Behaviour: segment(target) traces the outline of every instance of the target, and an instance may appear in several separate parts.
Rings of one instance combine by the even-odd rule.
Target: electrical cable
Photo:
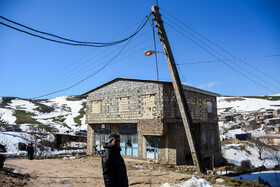
[[[154,47],[154,51],[157,51],[156,45],[155,32],[154,24],[154,20],[153,19],[151,24],[152,26],[153,35]],[[158,62],[157,53],[153,54],[155,55],[156,68],[157,76],[157,81],[159,81],[159,77]]]
[[[133,37],[131,38],[127,41],[127,42],[115,56],[107,62],[99,69],[94,73],[88,76],[74,84],[73,85],[66,88],[62,89],[49,93],[36,97],[30,98],[32,99],[36,99],[47,96],[57,93],[65,91],[70,89],[78,85],[88,79],[95,75],[101,71],[106,67],[119,56],[128,44],[129,44]],[[146,20],[144,25],[143,25],[140,27],[142,30],[143,26],[147,23],[149,19],[151,14],[147,17],[149,18]]]
[[[151,15],[151,12],[149,15],[145,17],[145,20],[141,27],[133,33],[133,34],[128,37],[124,38],[124,39],[112,42],[105,43],[97,42],[84,42],[67,39],[59,36],[44,32],[36,30],[31,28],[15,22],[1,16],[0,17],[0,18],[5,19],[5,20],[21,26],[30,30],[51,36],[64,40],[73,42],[75,43],[72,43],[56,40],[48,38],[35,34],[20,29],[4,23],[0,21],[0,25],[1,24],[10,28],[30,35],[36,37],[50,41],[59,43],[64,44],[76,46],[98,47],[106,47],[118,44],[124,42],[133,37],[141,31],[148,21]]]
[[[125,48],[128,45],[132,38],[121,48],[121,49],[116,55],[103,66],[98,70],[94,73],[88,76],[76,83],[66,88],[62,89],[49,93],[39,96],[31,98],[32,100],[40,98],[51,95],[57,93],[65,91],[70,89],[78,85],[88,79],[95,75],[101,71],[107,66],[114,60],[118,57]]]
[[[87,67],[83,72],[79,71],[76,71],[72,72],[71,77],[71,79],[66,80],[62,82],[59,82],[59,84],[55,84],[58,86],[55,87],[60,87],[59,85],[64,85],[69,83],[74,82],[78,79],[80,79],[77,77],[80,77],[82,75],[88,74],[88,73],[93,71],[94,70],[98,68],[104,64],[104,62],[100,62],[102,63],[96,64],[92,69],[91,67]],[[134,48],[135,48],[144,43],[148,41],[149,40],[145,40],[143,41],[139,44],[124,51],[122,54],[123,55],[127,53]],[[100,60],[104,60],[104,57],[108,57],[107,56],[101,57],[94,62],[99,62]],[[119,61],[120,61],[124,58],[119,58],[118,62]],[[51,84],[53,86],[54,86],[56,85],[54,84],[55,85]],[[69,77],[71,76],[67,76],[65,77]],[[127,55],[125,58],[128,57]],[[113,64],[112,62],[111,65]],[[93,65],[92,63],[91,66]],[[76,74],[79,73],[78,75]],[[76,76],[77,78],[75,79]],[[131,56],[130,54],[129,56]],[[74,80],[73,78],[74,77]]]
[[[43,83],[44,84],[52,78],[53,79],[52,83],[47,83],[53,87],[56,83],[57,85],[57,79],[60,76],[58,75],[62,75],[65,77],[70,78],[68,77],[73,77],[74,75],[73,73],[77,72],[78,70],[82,68],[87,64],[93,59],[112,48],[107,48],[94,56],[87,59],[85,58],[87,57],[100,48],[97,48],[79,59],[75,61],[65,68],[64,68],[58,72],[55,73],[54,76],[48,76],[44,81],[37,84],[32,88],[25,91],[25,93],[32,93],[32,90],[39,87],[40,86],[41,88]],[[113,38],[113,39],[130,30],[136,25],[140,24],[141,26],[146,19],[139,21],[128,28],[125,29],[125,30],[114,37]],[[79,62],[79,66],[72,71],[69,71],[68,75],[70,73],[72,74],[68,76],[67,75],[67,71],[66,74],[62,72],[64,72],[71,67]],[[135,38],[139,38],[147,34],[149,32],[145,32],[145,33],[139,36],[139,35]],[[88,65],[92,66],[95,63],[92,63]],[[83,59],[84,62],[80,63]],[[138,26],[137,31],[140,27]],[[110,54],[113,53],[112,51]],[[87,65],[87,70],[88,68],[88,67]],[[116,51],[118,50],[113,50]],[[107,54],[106,57],[108,56]],[[56,78],[54,77],[58,77]]]
[[[226,57],[220,53],[216,50],[214,49],[210,46],[204,42],[199,39],[188,32],[184,30],[179,26],[177,24],[173,23],[174,24],[180,28],[180,29],[184,31],[188,34],[195,38],[195,39],[199,41],[203,44],[205,45],[212,50],[224,58],[228,60],[233,63],[233,64],[237,66],[241,69],[249,74],[250,74],[255,77],[259,79],[265,83],[269,85],[278,90],[280,90],[280,89],[269,82],[258,76],[250,72],[249,71],[238,64],[234,63]],[[225,64],[227,64],[223,62],[223,60],[220,60]],[[258,84],[260,84],[259,82]]]
[[[251,57],[235,58],[231,59],[219,60],[215,60],[203,61],[189,62],[183,63],[179,63],[175,64],[180,66],[183,65],[197,64],[206,63],[218,62],[225,61],[239,60],[244,59],[253,59],[264,58],[275,57],[280,56],[280,54],[276,54],[272,55],[260,56]]]
[[[185,83],[187,83],[186,79],[180,67],[178,65],[177,67],[179,70],[183,78]],[[180,75],[180,74],[179,73],[179,75]]]
[[[106,57],[109,61],[111,57],[116,51],[117,53],[119,49],[115,49],[112,51],[108,52],[107,47],[106,49],[102,51],[96,55],[90,58],[85,61],[79,66],[71,71],[69,71],[63,74],[63,77],[67,78],[62,81],[58,82],[57,79],[53,79],[53,81],[47,83],[53,87],[60,87],[66,84],[66,85],[70,82],[74,82],[82,76],[89,72],[90,72],[90,74],[96,69],[101,66],[107,61],[106,59]],[[140,43],[141,44],[136,44],[136,46],[130,48],[125,50],[122,54],[122,55],[128,52],[139,45],[148,41],[149,40],[145,40]],[[140,36],[138,37],[134,37],[134,41],[135,40],[138,38],[140,38]],[[43,89],[47,91],[51,88],[48,89]],[[92,62],[93,60],[93,63],[88,64],[90,63],[88,62]],[[145,35],[144,33],[141,37]],[[106,54],[103,53],[106,52]],[[100,63],[97,62],[102,62]]]
[[[213,45],[217,47],[221,50],[225,52],[231,56],[236,59],[238,59],[238,57],[237,57],[231,53],[220,46],[216,43],[210,40],[206,37],[199,33],[195,30],[178,19],[170,14],[169,12],[163,9],[161,9],[165,12],[170,16],[181,24],[189,29]],[[242,59],[239,60],[248,66],[254,69],[254,70],[259,72],[260,73],[261,73],[269,78],[274,81],[278,83],[280,83],[279,80],[276,79],[272,77],[266,73],[245,62],[246,61],[242,61],[244,60]]]
[[[202,46],[194,40],[191,38],[187,36],[183,33],[175,28],[171,25],[169,23],[165,22],[165,23],[175,30],[181,34],[185,37],[191,40],[192,41],[207,52],[208,53],[210,54],[222,62],[224,63],[222,64],[224,64],[235,71],[242,75],[249,80],[260,86],[262,86],[262,87],[267,89],[268,90],[269,90],[274,93],[278,93],[273,90],[267,87],[252,79],[245,74],[241,72],[235,68],[224,62],[218,57],[204,47]]]

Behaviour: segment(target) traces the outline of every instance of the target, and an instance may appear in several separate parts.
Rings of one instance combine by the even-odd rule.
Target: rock
[[[221,178],[217,178],[216,181],[216,183],[224,183],[225,181]]]

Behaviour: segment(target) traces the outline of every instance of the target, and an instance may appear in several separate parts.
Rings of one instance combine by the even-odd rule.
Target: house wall
[[[137,124],[138,144],[139,144],[138,155],[139,158],[145,158],[145,135],[159,136],[159,161],[171,164],[187,164],[186,161],[191,160],[191,156],[185,132],[177,102],[173,89],[172,84],[166,83],[160,83],[120,80],[102,87],[88,94],[87,103],[87,116],[86,121],[88,125],[88,154],[93,151],[92,146],[94,139],[94,125],[99,124],[110,124],[115,125],[123,123],[132,123]],[[200,143],[202,154],[204,158],[218,153],[220,149],[217,115],[216,97],[192,91],[186,91],[189,106],[193,120],[196,134]],[[207,145],[201,145],[201,132],[205,132],[207,142],[210,142],[210,132],[214,132],[215,145],[211,147]],[[211,101],[213,104],[210,112],[207,112],[207,101]],[[115,128],[114,132],[118,132],[118,128]]]
[[[162,111],[162,85],[148,82],[122,81],[117,81],[88,94],[87,103],[87,114],[86,121],[88,125],[88,141],[90,142],[88,145],[87,152],[90,153],[93,151],[92,145],[94,140],[94,124],[109,124],[132,123],[136,123],[137,125],[138,140],[139,146],[139,158],[145,158],[145,152],[143,149],[145,142],[144,135],[162,136],[164,132],[164,126],[161,121]]]
[[[153,120],[161,117],[162,111],[162,85],[157,84],[153,83],[126,81],[117,81],[88,94],[87,103],[87,116],[86,120],[88,124],[95,123],[102,123],[119,121],[127,122],[143,120]],[[94,108],[98,108],[98,104],[94,105],[93,102],[100,102],[100,111]]]
[[[196,135],[200,146],[202,155],[204,158],[219,154],[221,148],[219,136],[217,109],[217,104],[215,96],[207,95],[205,94],[187,90],[185,93],[192,118]],[[164,85],[163,101],[164,105],[163,110],[163,120],[169,122],[174,122],[169,124],[168,125],[168,144],[170,151],[167,155],[169,156],[169,162],[180,164],[186,164],[187,159],[191,158],[191,154],[189,148],[184,127],[181,119],[181,115],[173,89],[174,88],[167,85]],[[212,101],[212,111],[210,112],[207,111],[207,101]],[[206,143],[205,145],[202,145],[202,133],[205,133]],[[214,144],[210,146],[211,135],[212,133],[214,140]],[[180,119],[180,121],[176,120],[173,119]]]
[[[186,90],[185,91],[185,95],[187,98],[188,105],[190,110],[193,121],[198,121],[217,122],[217,106],[216,97],[192,91]],[[166,85],[164,85],[163,100],[163,106],[164,104],[163,113],[163,118],[166,119],[181,119],[181,116],[174,91],[172,86]],[[207,101],[211,101],[213,103],[212,108],[212,112],[210,113],[207,112]]]

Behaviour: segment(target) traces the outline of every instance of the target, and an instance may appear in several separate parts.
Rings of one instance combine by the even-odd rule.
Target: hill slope
[[[33,128],[34,124],[39,124],[39,126],[47,131],[58,131],[62,133],[66,131],[73,131],[77,129],[86,129],[85,120],[85,106],[86,100],[81,98],[77,96],[63,96],[65,97],[60,97],[43,100],[27,100],[19,98],[5,97],[0,98],[0,113],[1,121],[6,122],[10,124],[17,124],[24,130],[28,130]]]
[[[218,114],[224,113],[227,112],[231,112],[233,113],[238,112],[255,111],[265,109],[275,109],[273,110],[280,108],[280,96],[247,96],[245,97],[218,97],[217,100]]]

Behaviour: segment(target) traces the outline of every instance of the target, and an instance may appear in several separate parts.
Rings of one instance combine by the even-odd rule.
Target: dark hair
[[[109,137],[109,142],[111,142],[115,139],[121,138],[120,137],[120,135],[115,133],[114,134],[110,134]]]

